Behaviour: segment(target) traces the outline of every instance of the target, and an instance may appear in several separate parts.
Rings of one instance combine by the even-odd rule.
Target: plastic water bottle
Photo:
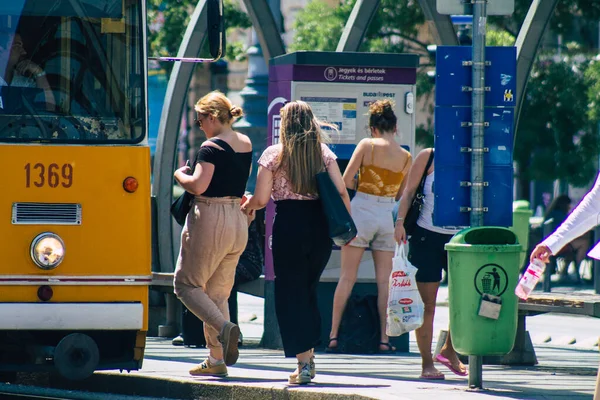
[[[521,299],[526,300],[537,284],[545,270],[546,265],[541,260],[535,259],[529,265],[527,269],[520,280],[515,290],[515,294]]]

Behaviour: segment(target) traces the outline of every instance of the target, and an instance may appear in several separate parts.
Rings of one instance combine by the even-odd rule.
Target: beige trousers
[[[227,301],[234,283],[235,271],[240,257],[246,246],[248,238],[248,230],[247,217],[240,211],[240,198],[211,198],[197,196],[182,231],[181,238],[181,246],[174,276],[174,289],[177,296],[188,309],[204,322],[204,331],[208,349],[221,347],[217,337],[229,317],[229,313]]]

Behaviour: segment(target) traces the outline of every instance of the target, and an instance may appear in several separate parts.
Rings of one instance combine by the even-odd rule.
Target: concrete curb
[[[319,399],[328,400],[364,400],[373,398],[364,396],[345,393],[335,393],[320,391],[319,384],[299,387],[282,384],[276,384],[269,387],[248,386],[231,382],[226,379],[221,382],[215,382],[184,380],[168,377],[156,377],[137,374],[129,374],[109,372],[98,372],[88,379],[77,382],[59,380],[52,382],[51,387],[59,389],[103,393],[108,393],[132,396],[141,396],[158,398],[179,399],[236,399],[309,400]]]

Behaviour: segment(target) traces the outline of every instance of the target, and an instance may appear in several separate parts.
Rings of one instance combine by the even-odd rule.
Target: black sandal
[[[388,342],[380,342],[379,345],[380,346],[384,346],[388,348],[386,350],[382,350],[379,346],[378,353],[383,354],[395,354],[396,352],[396,348],[395,348]]]
[[[330,347],[331,342],[334,341],[338,341],[338,345],[339,345],[339,341],[337,337],[333,337],[335,338],[330,338],[329,341],[328,345],[325,349],[325,352],[328,353],[340,353],[340,352],[337,345],[334,347]]]

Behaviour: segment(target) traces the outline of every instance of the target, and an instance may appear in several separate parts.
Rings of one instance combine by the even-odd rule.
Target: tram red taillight
[[[137,190],[139,185],[137,179],[133,177],[127,177],[123,182],[123,187],[125,191],[129,193],[133,193]]]

